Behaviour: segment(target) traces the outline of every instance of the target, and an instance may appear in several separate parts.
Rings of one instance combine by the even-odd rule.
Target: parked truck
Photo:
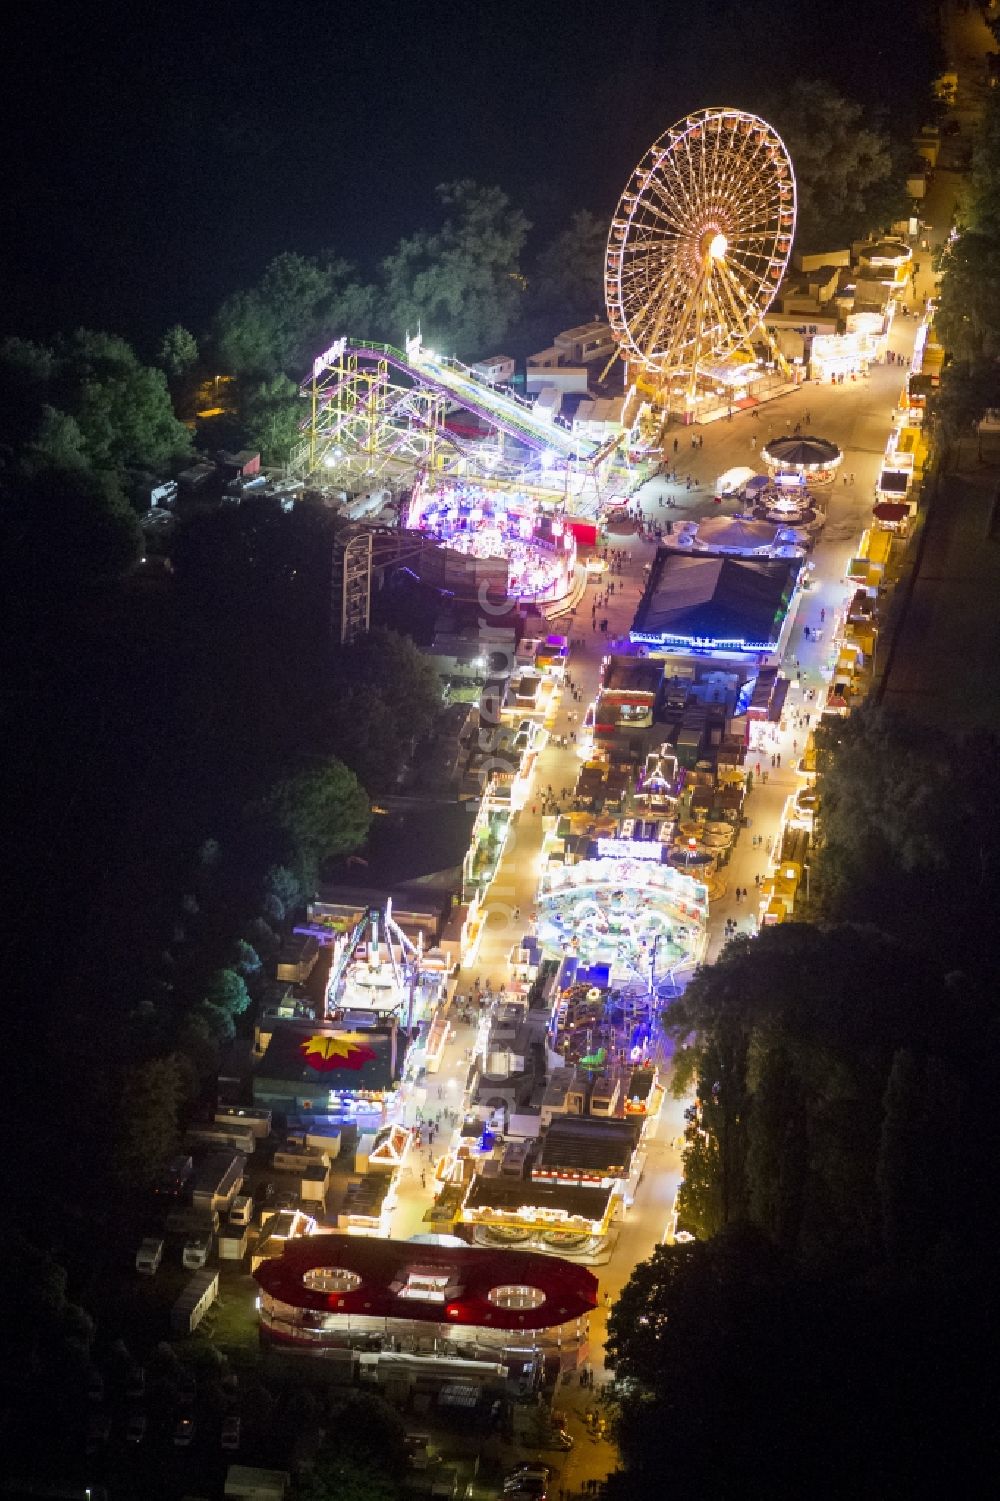
[[[258,1140],[264,1140],[271,1134],[271,1110],[257,1108],[219,1105],[215,1112],[215,1124],[220,1127],[250,1130]]]
[[[257,1139],[254,1132],[248,1124],[235,1123],[231,1124],[218,1124],[190,1127],[186,1134],[185,1144],[193,1150],[208,1148],[241,1152],[248,1156],[252,1155],[257,1146]]]
[[[171,1310],[171,1328],[175,1334],[187,1334],[193,1332],[218,1296],[219,1276],[218,1271],[201,1270],[192,1277]]]

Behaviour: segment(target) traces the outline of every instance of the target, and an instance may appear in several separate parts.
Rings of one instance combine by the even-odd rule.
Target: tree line
[[[941,274],[935,328],[947,355],[935,408],[946,441],[952,442],[975,430],[987,410],[1000,407],[1000,169],[1000,101],[994,88],[987,92],[982,118],[975,132],[970,171],[966,179],[952,236],[938,255]]]

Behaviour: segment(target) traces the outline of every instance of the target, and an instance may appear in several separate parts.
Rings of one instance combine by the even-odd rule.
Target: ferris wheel
[[[626,364],[668,393],[672,389],[696,390],[700,365],[750,353],[755,339],[765,342],[779,363],[784,363],[761,322],[780,285],[792,246],[796,214],[796,190],[790,158],[782,140],[762,118],[734,109],[708,108],[689,115],[658,137],[635,169],[616,209],[609,236],[606,265],[606,301],[612,330]]]

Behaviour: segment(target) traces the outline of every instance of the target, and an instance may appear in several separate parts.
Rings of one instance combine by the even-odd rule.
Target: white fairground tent
[[[719,477],[716,483],[716,493],[722,495],[730,494],[740,490],[754,478],[756,473],[752,468],[745,466],[738,466],[728,470]],[[760,477],[766,479],[765,475]]]

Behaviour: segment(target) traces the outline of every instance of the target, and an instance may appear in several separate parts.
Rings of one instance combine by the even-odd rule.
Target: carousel
[[[807,484],[831,484],[843,458],[842,450],[832,441],[813,436],[795,434],[777,437],[769,441],[761,450],[761,456],[772,477],[790,475],[799,477]]]
[[[805,475],[790,473],[780,473],[773,475],[758,475],[745,486],[743,499],[753,520],[770,524],[776,528],[774,556],[782,556],[781,548],[788,544],[799,546],[807,542],[809,533],[823,524],[824,516],[809,488]]]
[[[414,489],[408,517],[408,529],[430,535],[451,550],[479,560],[500,559],[507,563],[507,592],[510,597],[550,602],[563,598],[571,588],[576,566],[576,538],[562,517],[544,511],[536,498],[516,489],[487,489],[476,485],[458,482]]]

